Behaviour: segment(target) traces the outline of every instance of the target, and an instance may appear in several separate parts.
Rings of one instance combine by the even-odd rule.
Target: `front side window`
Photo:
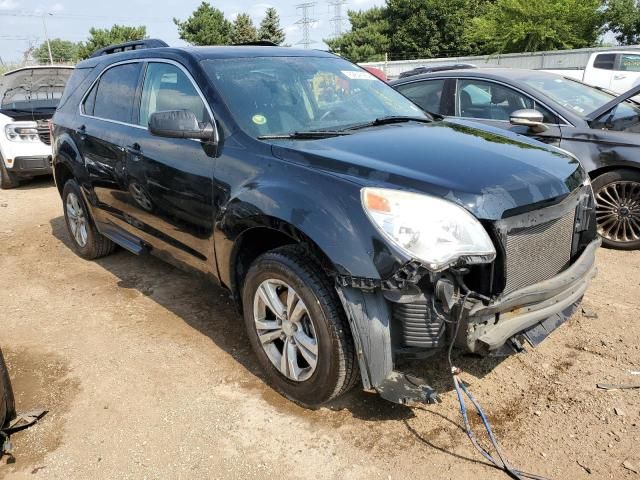
[[[444,114],[442,105],[445,82],[444,78],[436,80],[421,81],[398,86],[397,89],[399,91],[423,109],[431,113]]]
[[[640,72],[640,55],[623,54],[621,57],[620,69],[621,71]]]
[[[92,91],[87,98],[84,105],[85,113],[99,118],[129,123],[132,121],[132,116],[135,96],[141,67],[141,63],[130,63],[112,67],[103,74],[95,88],[95,93]],[[88,110],[92,107],[93,114]],[[95,94],[95,99],[90,98]]]
[[[545,108],[538,104],[532,99],[508,87],[495,83],[472,79],[461,79],[458,84],[457,95],[457,100],[459,116],[469,118],[504,121],[509,121],[511,114],[517,110],[528,109],[536,110],[543,114],[545,123],[556,123],[555,116]]]
[[[165,63],[149,63],[147,69],[144,82],[140,107],[139,124],[147,127],[150,115],[158,111],[179,110],[191,110],[200,123],[210,121],[206,106],[191,81],[181,69],[174,65]]]
[[[259,57],[247,58],[204,60],[202,65],[240,127],[251,136],[258,136],[322,130],[337,130],[369,122],[381,117],[398,116],[426,117],[422,110],[388,85],[367,72],[343,59],[330,57]]]

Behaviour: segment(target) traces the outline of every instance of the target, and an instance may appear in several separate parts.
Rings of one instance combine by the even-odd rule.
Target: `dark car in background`
[[[397,403],[428,399],[427,383],[396,370],[400,359],[428,356],[455,342],[461,349],[481,354],[514,351],[526,340],[535,345],[572,315],[595,273],[595,252],[600,243],[595,228],[593,193],[585,171],[573,156],[525,137],[467,121],[437,121],[379,79],[342,58],[319,51],[264,46],[240,47],[151,48],[97,56],[78,64],[54,118],[54,173],[74,251],[86,260],[108,255],[117,244],[138,255],[153,254],[171,263],[206,274],[228,289],[242,313],[250,342],[271,386],[304,406],[318,405],[342,394],[358,382]]]
[[[559,147],[576,155],[590,175],[598,204],[597,211],[598,229],[606,247],[629,250],[640,248],[640,105],[631,98],[640,91],[633,91],[628,95],[617,96],[603,89],[589,86],[574,79],[542,71],[490,68],[450,70],[411,76],[392,81],[391,85],[425,110],[445,116],[472,120],[528,136],[545,143]]]

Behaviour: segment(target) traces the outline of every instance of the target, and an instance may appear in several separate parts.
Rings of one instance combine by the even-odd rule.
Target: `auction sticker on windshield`
[[[375,77],[368,73],[363,71],[348,71],[342,70],[341,73],[345,75],[348,78],[354,80],[373,80],[376,78]]]

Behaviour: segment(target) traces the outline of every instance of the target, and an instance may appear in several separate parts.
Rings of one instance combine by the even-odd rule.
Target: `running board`
[[[140,239],[116,226],[112,224],[104,223],[99,223],[99,229],[100,233],[121,247],[136,255],[141,255],[149,252],[149,248]]]

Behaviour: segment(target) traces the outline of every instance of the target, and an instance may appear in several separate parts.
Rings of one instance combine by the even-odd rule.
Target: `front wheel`
[[[4,160],[0,154],[0,189],[10,189],[15,188],[19,186],[19,182],[17,178],[13,173],[9,172],[4,163]]]
[[[603,174],[594,179],[592,183],[597,203],[597,222],[598,232],[601,236],[605,247],[622,250],[634,250],[640,248],[640,172],[632,170],[615,170]]]
[[[357,362],[353,341],[345,315],[335,290],[320,268],[300,246],[286,246],[264,254],[255,261],[247,274],[243,289],[244,319],[251,344],[271,386],[288,398],[306,407],[315,407],[343,394],[356,383],[358,376]]]

